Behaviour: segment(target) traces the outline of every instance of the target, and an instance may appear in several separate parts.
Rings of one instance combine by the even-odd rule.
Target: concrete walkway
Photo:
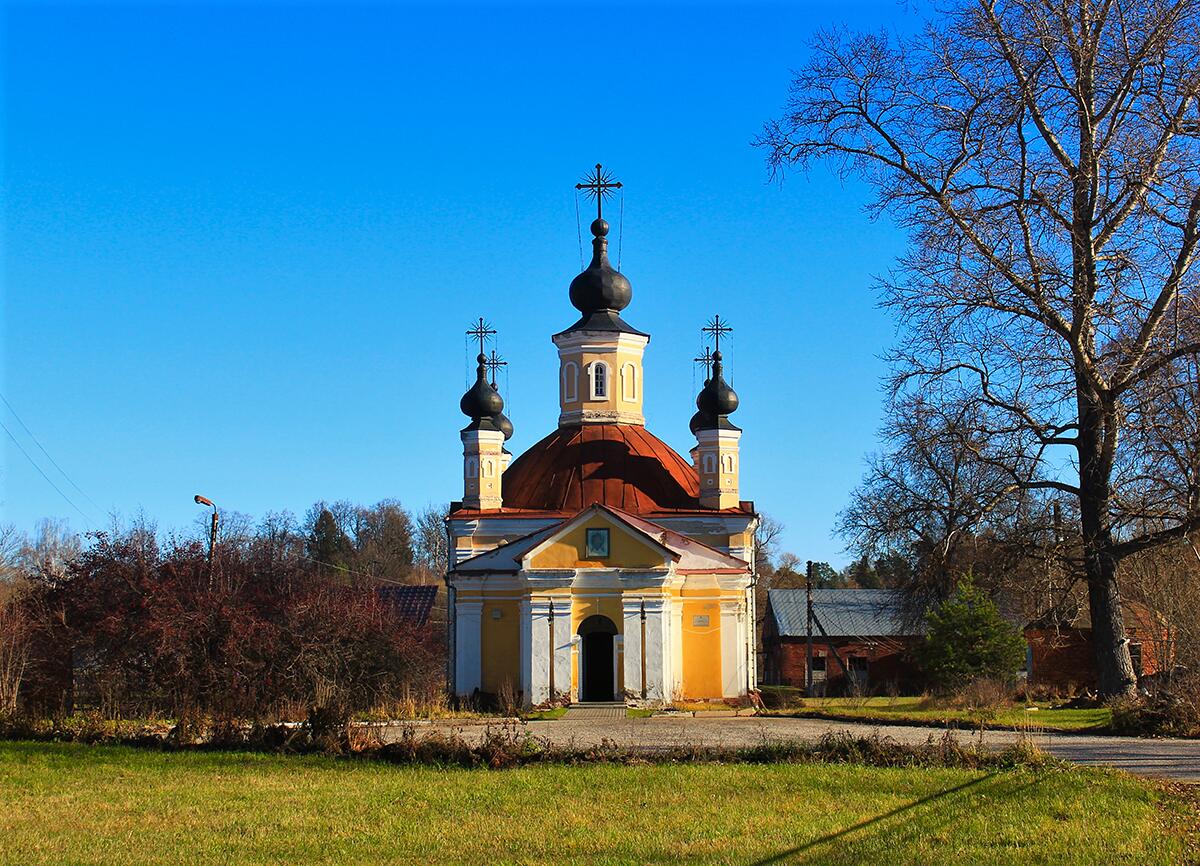
[[[581,702],[570,705],[562,717],[563,721],[573,721],[621,720],[626,718],[627,710],[625,703],[611,702]]]
[[[745,716],[719,718],[658,716],[639,719],[626,719],[622,710],[614,719],[611,707],[605,716],[572,716],[570,710],[561,720],[521,722],[518,729],[560,746],[587,747],[600,745],[606,741],[621,746],[653,752],[678,747],[703,746],[742,747],[782,741],[814,740],[829,732],[844,732],[861,737],[875,732],[905,744],[923,744],[929,737],[940,738],[946,729],[909,726],[884,726],[813,719]],[[1041,734],[1028,737],[1047,752],[1081,764],[1111,766],[1140,775],[1200,783],[1200,740],[1147,739],[1079,734]],[[1022,734],[1006,731],[973,732],[959,729],[954,735],[965,744],[982,742],[983,746],[1000,748],[1018,741]],[[457,725],[449,720],[422,726],[423,731],[455,732],[471,742],[483,738],[487,725]],[[386,730],[385,740],[399,736],[401,725]]]

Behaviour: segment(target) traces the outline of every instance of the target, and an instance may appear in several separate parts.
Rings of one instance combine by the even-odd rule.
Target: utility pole
[[[807,605],[806,628],[806,678],[805,697],[813,697],[813,626],[814,618],[812,596],[812,590],[814,565],[811,560],[806,563],[806,599]]]
[[[208,556],[208,583],[210,592],[213,586],[213,576],[215,547],[217,538],[219,517],[217,509],[214,503],[210,499],[198,494],[194,498],[196,504],[212,508],[211,523]]]

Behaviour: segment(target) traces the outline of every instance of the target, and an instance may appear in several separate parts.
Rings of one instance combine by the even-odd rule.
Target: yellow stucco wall
[[[490,599],[484,594],[481,618],[481,691],[497,695],[505,679],[511,681],[514,692],[520,687],[519,662],[519,603],[515,600]],[[500,619],[495,618],[494,611],[499,611]]]
[[[571,350],[560,357],[560,405],[565,412],[583,408],[611,410],[638,414],[642,414],[644,383],[642,364],[643,349],[631,347],[602,352]],[[588,369],[596,361],[603,361],[610,368],[607,395],[604,399],[591,399],[591,382]],[[564,377],[569,363],[574,365],[573,374],[576,380],[575,400],[567,400],[567,391],[564,387]],[[629,365],[633,365],[633,381],[637,384],[631,389],[627,389],[621,373]]]
[[[633,536],[627,529],[600,515],[596,515],[535,555],[530,562],[530,567],[537,569],[598,568],[651,568],[663,566],[667,555]],[[608,528],[610,532],[610,555],[605,559],[586,559],[586,531],[590,528]]]
[[[693,699],[720,697],[722,693],[722,677],[719,593],[704,593],[696,594],[685,591],[682,600],[682,690],[684,698]],[[707,625],[702,623],[707,616]]]

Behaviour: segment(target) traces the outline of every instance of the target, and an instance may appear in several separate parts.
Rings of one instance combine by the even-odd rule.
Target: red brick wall
[[[895,682],[901,691],[914,691],[919,688],[920,674],[909,654],[920,638],[900,638],[877,641],[863,641],[814,638],[814,655],[824,654],[826,661],[826,692],[835,694],[845,690],[846,684],[842,668],[835,659],[836,654],[849,669],[851,656],[866,657],[868,677],[867,690],[871,692],[881,692],[887,689],[890,683]],[[766,647],[768,683],[804,688],[806,668],[806,638],[779,638],[772,634],[768,638]]]
[[[1029,675],[1029,684],[1071,692],[1081,689],[1095,689],[1097,684],[1096,664],[1090,629],[1027,629],[1024,636],[1030,647],[1032,665]],[[1164,668],[1164,657],[1169,655],[1165,632],[1152,621],[1140,622],[1134,620],[1127,623],[1127,633],[1131,643],[1140,646],[1141,669],[1136,672],[1140,675],[1150,675],[1158,672]]]

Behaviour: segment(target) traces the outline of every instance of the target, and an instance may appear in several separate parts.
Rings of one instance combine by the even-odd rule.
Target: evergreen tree
[[[925,642],[918,651],[918,661],[935,686],[942,689],[954,689],[980,677],[1012,681],[1025,658],[1025,644],[1020,632],[1001,616],[994,602],[974,584],[973,577],[969,573],[958,583],[955,594],[930,610],[927,616],[928,630]]]
[[[340,570],[347,568],[347,563],[353,552],[353,547],[349,538],[339,525],[332,512],[327,508],[323,508],[317,516],[305,544],[305,552],[307,557],[320,567],[329,567]]]

